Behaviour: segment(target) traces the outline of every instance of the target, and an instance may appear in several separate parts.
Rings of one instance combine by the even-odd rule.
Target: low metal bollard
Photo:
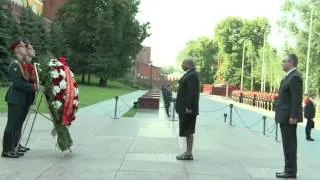
[[[230,112],[229,125],[232,126],[232,116],[233,108],[233,104],[228,105],[230,106]]]
[[[266,135],[266,118],[268,117],[264,116],[262,117],[263,121],[263,135]]]
[[[275,141],[278,141],[278,124],[280,124],[276,122],[276,127],[275,127],[276,129],[275,134],[276,132],[275,137]]]
[[[115,104],[114,117],[112,118],[117,119],[117,109],[118,101],[119,97],[117,96],[115,96]]]
[[[172,121],[177,121],[175,118],[175,112],[176,114],[175,110],[176,102],[176,98],[173,98],[172,100],[173,104],[172,109]]]
[[[224,123],[226,123],[227,119],[227,113],[224,113]]]

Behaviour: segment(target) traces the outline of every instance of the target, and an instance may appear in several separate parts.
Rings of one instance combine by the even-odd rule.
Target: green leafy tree
[[[306,71],[306,66],[308,50],[308,44],[311,15],[313,15],[312,22],[310,47],[309,81],[308,85],[309,93],[319,93],[320,71],[320,63],[319,59],[320,53],[320,42],[317,40],[320,39],[320,0],[287,0],[282,8],[282,12],[284,15],[279,21],[279,26],[283,28],[284,31],[288,33],[286,42],[284,50],[286,54],[291,53],[296,53],[299,58],[299,70],[305,79]]]
[[[142,24],[136,20],[136,15],[138,11],[139,0],[133,0],[126,1],[122,0],[97,0],[93,1],[88,4],[86,0],[69,0],[59,11],[59,20],[62,26],[62,30],[66,38],[66,43],[71,52],[72,59],[76,62],[71,62],[76,70],[84,76],[89,73],[92,73],[100,77],[100,86],[107,86],[107,80],[111,78],[121,77],[128,72],[133,63],[133,60],[142,47],[141,44],[144,39],[149,36],[148,31],[149,27],[148,23]]]
[[[218,44],[219,50],[219,56],[222,60],[222,66],[218,70],[219,81],[221,78],[227,83],[231,84],[240,85],[241,80],[242,62],[243,57],[244,59],[244,87],[247,89],[251,89],[251,78],[254,78],[253,84],[253,88],[257,90],[258,83],[256,83],[257,79],[261,79],[261,74],[260,76],[255,72],[257,68],[261,64],[262,58],[260,55],[259,50],[263,47],[264,43],[264,39],[268,37],[270,30],[270,26],[266,18],[261,18],[261,17],[250,20],[243,19],[239,17],[228,17],[217,25],[215,29],[215,34],[214,38]],[[253,73],[251,75],[251,68]]]
[[[194,57],[196,62],[196,67],[198,70],[200,74],[200,79],[201,83],[213,83],[213,82],[215,78],[215,74],[217,69],[216,62],[216,56],[218,52],[218,47],[216,43],[211,39],[207,37],[201,37],[196,40],[192,41],[190,41],[186,44],[185,48],[181,50],[177,58],[177,62],[180,66],[183,60],[187,58],[189,56]]]
[[[7,82],[7,70],[9,62],[9,58],[10,56],[8,50],[9,43],[8,42],[10,39],[10,29],[8,29],[7,25],[9,21],[8,17],[9,13],[8,9],[4,1],[5,0],[0,0],[0,85],[5,84],[3,83]]]

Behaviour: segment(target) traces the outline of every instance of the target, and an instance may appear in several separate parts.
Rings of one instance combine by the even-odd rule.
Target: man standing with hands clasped
[[[279,96],[276,108],[275,118],[276,122],[280,124],[280,129],[281,129],[283,149],[284,153],[285,167],[283,172],[276,173],[276,177],[281,178],[296,178],[297,170],[297,123],[302,122],[303,118],[302,113],[302,85],[303,83],[300,75],[296,68],[298,63],[298,57],[294,54],[290,54],[283,62],[282,66],[286,74],[285,78],[281,82],[279,92]]]
[[[182,68],[185,72],[185,73],[179,81],[179,86],[177,94],[176,105],[176,111],[179,115],[179,137],[186,137],[187,147],[187,151],[175,157],[178,160],[193,160],[192,150],[194,137],[193,135],[195,131],[196,118],[199,112],[199,102],[200,86],[198,74],[195,69],[195,62],[191,57],[183,61]]]

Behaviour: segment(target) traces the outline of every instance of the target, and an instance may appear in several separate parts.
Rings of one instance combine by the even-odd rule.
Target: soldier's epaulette
[[[19,66],[22,77],[26,80],[30,80],[29,79],[25,73],[23,68],[19,61],[16,60],[12,63],[14,64],[15,63]]]

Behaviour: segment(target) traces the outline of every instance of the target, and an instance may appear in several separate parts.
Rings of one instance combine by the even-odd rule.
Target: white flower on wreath
[[[53,70],[50,72],[50,76],[53,78],[58,78],[59,76],[59,74],[57,70]]]
[[[66,78],[66,74],[64,70],[61,69],[60,71],[60,75],[64,78]]]
[[[63,81],[60,81],[59,86],[61,89],[66,89],[67,83],[65,80],[61,80]]]
[[[78,106],[79,103],[78,100],[74,100],[73,103],[73,105]]]
[[[57,61],[56,64],[56,66],[62,66],[63,64],[61,62]]]
[[[55,109],[60,109],[62,105],[61,101],[53,101],[52,104],[53,105]]]
[[[48,66],[52,67],[56,66],[55,60],[53,59],[51,59],[48,65]]]
[[[70,70],[72,78],[74,77],[73,71],[72,73]]]
[[[61,89],[60,90],[59,86],[54,86],[52,91],[54,96],[59,93],[60,93]]]
[[[62,66],[62,63],[58,61],[55,59],[51,59],[48,65],[48,66],[53,67],[57,67]]]
[[[75,96],[78,96],[79,94],[79,89],[78,88],[74,88],[75,94]]]

